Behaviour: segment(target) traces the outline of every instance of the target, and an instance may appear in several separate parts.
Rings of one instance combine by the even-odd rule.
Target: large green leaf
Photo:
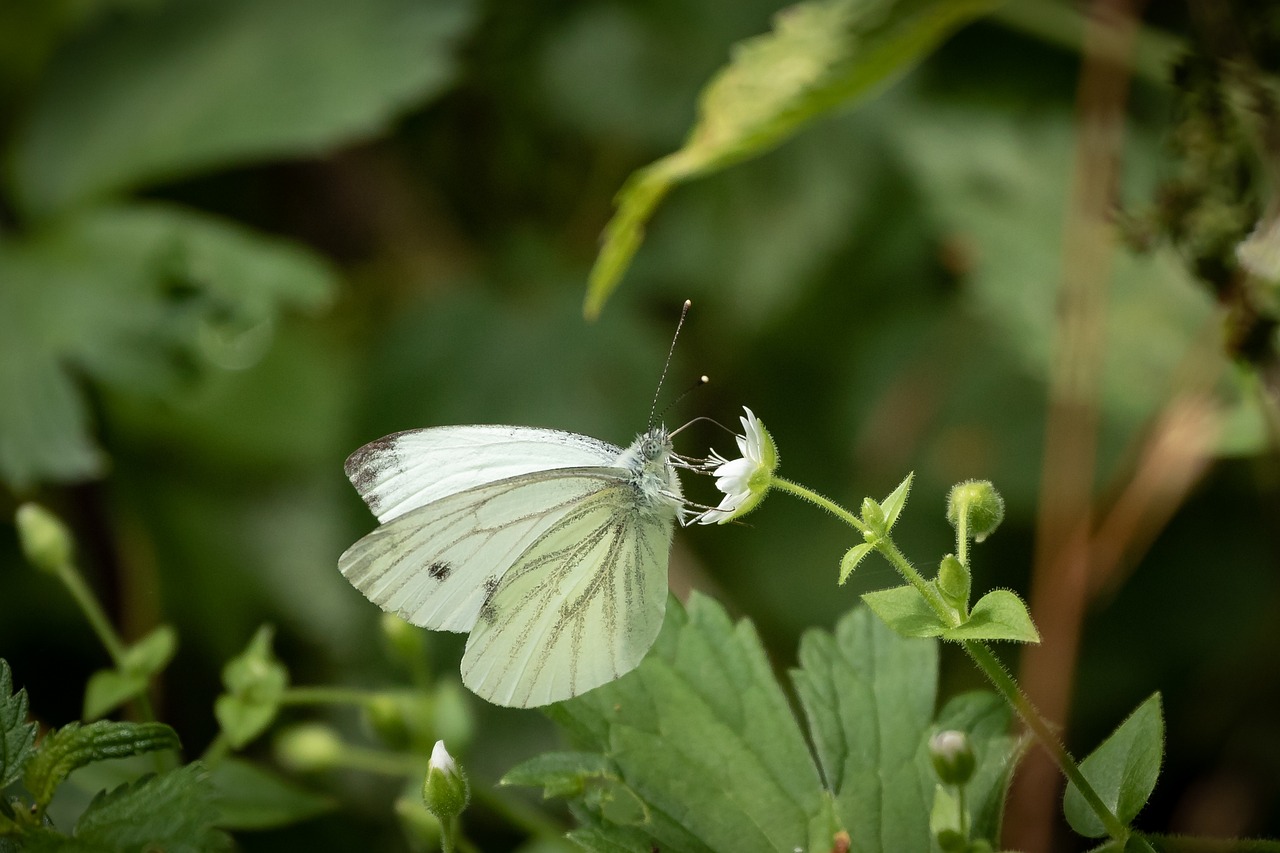
[[[12,185],[20,207],[35,215],[47,214],[101,196],[218,167],[266,158],[315,154],[340,143],[376,133],[394,117],[442,90],[454,74],[453,44],[468,30],[472,17],[470,0],[271,0],[183,0],[146,15],[120,16],[66,51],[56,61],[14,146]]]
[[[639,669],[623,678],[548,710],[584,748],[603,753],[611,762],[609,774],[617,773],[604,806],[581,801],[576,809],[584,827],[574,836],[596,848],[648,852],[654,844],[664,851],[810,850],[812,831],[829,846],[832,832],[828,803],[801,731],[775,678],[753,627],[744,621],[735,625],[715,602],[695,594],[684,609],[672,600],[660,638]],[[599,775],[600,765],[584,765],[583,773]]]
[[[99,473],[104,460],[92,437],[89,413],[76,382],[79,373],[131,390],[172,391],[206,365],[242,368],[259,357],[269,342],[276,314],[285,307],[315,307],[327,301],[336,277],[320,259],[299,247],[258,235],[209,216],[156,204],[97,208],[22,240],[0,241],[0,469],[0,476],[20,490],[40,480],[75,480]]]
[[[35,756],[27,764],[24,774],[24,784],[37,803],[43,806],[51,800],[57,788],[74,770],[94,762],[163,750],[176,750],[180,748],[178,736],[170,726],[156,722],[133,723],[127,722],[99,721],[83,726],[74,722],[48,733],[41,742]]]
[[[660,200],[676,185],[770,150],[814,119],[857,100],[919,61],[955,28],[997,5],[992,0],[814,0],[785,9],[777,16],[773,32],[737,44],[731,62],[714,77],[701,94],[698,118],[683,148],[633,174],[616,198],[617,212],[605,230],[605,240],[590,276],[585,312],[596,317],[625,272],[642,239],[644,227]]]
[[[1145,805],[1154,789],[1162,763],[1164,748],[1164,725],[1160,694],[1156,693],[1143,702],[1103,743],[1081,762],[1080,769],[1102,800],[1122,823],[1128,825]],[[1088,837],[1101,837],[1106,834],[1106,829],[1074,784],[1069,784],[1064,795],[1064,812],[1073,829]]]

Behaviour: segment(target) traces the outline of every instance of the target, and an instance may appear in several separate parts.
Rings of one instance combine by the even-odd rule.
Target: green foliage
[[[473,17],[469,0],[373,0],[354,4],[335,0],[286,0],[264,4],[250,0],[196,0],[170,3],[151,15],[127,17],[100,28],[56,61],[36,95],[32,112],[15,142],[11,183],[16,200],[25,211],[41,217],[155,182],[249,161],[315,152],[377,132],[399,113],[441,91],[454,75],[452,45],[468,29]]]
[[[949,628],[932,608],[920,592],[910,583],[861,595],[862,600],[880,620],[902,636],[920,638],[940,637]]]
[[[956,697],[934,718],[937,648],[933,642],[901,639],[861,608],[842,619],[834,634],[814,630],[806,634],[800,648],[800,667],[792,673],[818,755],[816,767],[749,623],[733,624],[714,602],[695,594],[685,609],[672,601],[659,643],[633,675],[547,710],[586,751],[543,755],[512,769],[503,783],[542,786],[546,795],[568,797],[582,825],[570,835],[593,850],[648,851],[652,843],[665,850],[830,849],[835,831],[848,829],[856,850],[928,849],[927,819],[935,781],[926,741],[938,727],[965,730],[974,741],[979,765],[969,789],[974,831],[993,837],[1016,749],[1007,734],[1008,710],[990,694],[974,693]]]
[[[1032,621],[1026,606],[1016,594],[1008,590],[998,589],[984,594],[973,606],[966,621],[955,627],[948,628],[942,635],[946,640],[1003,640],[1019,642],[1039,643],[1040,636]]]
[[[96,796],[76,823],[73,837],[67,838],[48,830],[31,832],[26,848],[36,853],[102,853],[109,851],[163,850],[167,853],[210,853],[232,849],[230,838],[214,827],[219,813],[213,787],[203,766],[198,762],[157,775],[150,775]]]
[[[1147,802],[1159,776],[1164,750],[1164,724],[1160,694],[1156,693],[1143,702],[1106,740],[1081,762],[1080,769],[1101,798],[1121,822],[1127,825],[1132,821]],[[1085,836],[1102,838],[1106,830],[1074,785],[1069,785],[1063,800],[1064,812],[1073,829]]]
[[[916,63],[953,30],[994,7],[992,0],[811,0],[783,10],[776,18],[774,32],[747,40],[736,47],[732,60],[704,89],[699,102],[699,117],[682,149],[633,174],[616,198],[617,212],[606,229],[604,242],[589,280],[585,311],[589,318],[598,315],[625,272],[642,239],[644,227],[659,202],[673,186],[772,149],[814,119],[861,98]]]
[[[273,627],[265,625],[260,627],[244,651],[225,665],[223,672],[223,682],[227,692],[217,698],[214,709],[218,722],[231,745],[236,748],[241,748],[264,732],[274,720],[289,680],[287,669],[278,661],[272,650]]]
[[[177,635],[171,626],[161,625],[126,649],[119,668],[99,670],[90,677],[85,690],[83,716],[85,720],[92,720],[102,716],[145,691],[150,680],[159,674],[168,664],[176,651]]]
[[[209,773],[209,780],[218,808],[217,826],[231,830],[256,830],[278,828],[306,820],[334,809],[335,803],[331,798],[314,793],[258,765],[236,758],[228,758],[219,762]]]
[[[23,777],[24,785],[41,808],[50,802],[58,786],[76,769],[104,759],[120,758],[162,750],[176,750],[180,748],[178,736],[170,727],[161,723],[138,723],[100,721],[83,726],[74,722],[46,734],[33,758],[27,763]]]
[[[0,476],[19,489],[46,479],[72,480],[100,473],[105,459],[91,436],[88,410],[70,368],[135,391],[174,392],[192,380],[203,366],[242,367],[258,358],[269,341],[278,312],[287,308],[315,308],[326,302],[335,283],[331,269],[315,255],[292,244],[262,236],[209,216],[167,206],[139,204],[95,209],[61,221],[26,239],[0,240],[0,398],[10,402],[0,409]]]
[[[31,756],[36,733],[36,723],[27,721],[28,701],[25,689],[13,690],[12,674],[8,662],[0,657],[0,791],[20,777]]]
[[[906,504],[914,478],[914,474],[909,473],[895,489],[880,504],[884,514],[886,530],[891,530],[895,525],[902,510]]]

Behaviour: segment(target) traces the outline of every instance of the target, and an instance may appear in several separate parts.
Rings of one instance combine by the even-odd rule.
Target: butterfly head
[[[683,505],[683,496],[678,478],[671,462],[673,451],[670,435],[664,426],[655,426],[639,436],[619,457],[616,466],[625,469],[630,473],[628,479],[640,495],[642,506],[650,510],[673,513]]]

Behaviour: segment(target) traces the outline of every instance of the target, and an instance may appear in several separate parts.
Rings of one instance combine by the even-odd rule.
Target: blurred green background
[[[662,398],[707,373],[712,384],[672,406],[669,426],[703,415],[733,426],[743,404],[767,422],[788,475],[852,507],[917,472],[899,542],[926,567],[953,546],[942,508],[948,486],[969,476],[991,479],[1009,502],[1006,526],[977,552],[977,585],[1028,589],[1063,227],[1072,167],[1073,107],[1079,67],[1067,7],[1037,3],[1029,17],[995,16],[964,29],[915,71],[855,110],[837,113],[765,156],[678,189],[658,212],[625,282],[594,325],[580,315],[585,283],[614,194],[633,170],[678,147],[694,120],[698,93],[739,40],[768,30],[777,2],[686,0],[521,3],[490,0],[7,0],[0,7],[0,509],[36,498],[61,512],[79,536],[81,565],[128,639],[169,620],[181,637],[157,704],[194,755],[213,737],[220,668],[264,621],[278,626],[277,650],[298,684],[386,685],[402,679],[383,652],[377,611],[337,573],[336,556],[374,524],[341,471],[351,450],[388,432],[443,423],[514,423],[564,428],[625,445],[642,429],[682,300],[694,300]],[[1274,462],[1230,383],[1221,456],[1120,587],[1088,613],[1068,743],[1085,752],[1155,689],[1165,694],[1169,747],[1165,774],[1140,824],[1152,829],[1280,835],[1280,611]],[[849,534],[825,515],[779,496],[740,525],[679,531],[672,560],[674,589],[702,588],[757,624],[782,671],[806,627],[828,627],[866,591],[893,583],[889,567],[868,559],[848,588],[834,586]],[[1180,366],[1215,323],[1213,301],[1169,250],[1120,257],[1110,297],[1098,472],[1104,488],[1132,465],[1135,446],[1174,389]],[[62,588],[21,561],[11,526],[0,526],[0,649],[45,725],[78,718],[84,679],[108,661]],[[351,772],[306,782],[338,793],[341,810],[292,829],[239,836],[243,849],[405,849],[391,806],[396,785]],[[1122,199],[1140,207],[1167,174],[1172,88],[1156,74],[1133,83]],[[461,756],[478,786],[558,741],[537,713],[500,711],[468,696],[476,725]],[[520,835],[481,807],[467,821],[484,850],[515,849]],[[680,434],[678,451],[730,450],[725,433],[701,423]],[[461,638],[431,638],[434,670],[455,677]],[[976,676],[954,659],[943,691],[976,685]],[[711,481],[686,481],[690,498],[715,503]],[[364,739],[355,716],[336,711],[333,721]]]

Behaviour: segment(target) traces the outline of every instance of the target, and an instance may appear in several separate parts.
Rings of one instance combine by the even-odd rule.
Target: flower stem
[[[108,653],[115,667],[121,667],[126,648],[124,643],[111,624],[96,597],[73,563],[68,561],[61,564],[58,569],[57,574],[70,593]]]
[[[287,705],[351,705],[362,706],[368,704],[381,693],[348,688],[323,686],[299,686],[286,689],[281,698],[281,703]]]
[[[833,501],[806,487],[781,477],[775,475],[770,479],[771,487],[808,501],[829,512],[864,534],[870,531],[867,525],[858,517]]]
[[[1124,843],[1130,831],[1108,808],[1085,777],[1070,754],[988,646],[984,642],[968,640],[960,642],[966,652],[1004,699],[1014,710],[1050,754],[1064,774],[1077,788],[1113,839]]]

